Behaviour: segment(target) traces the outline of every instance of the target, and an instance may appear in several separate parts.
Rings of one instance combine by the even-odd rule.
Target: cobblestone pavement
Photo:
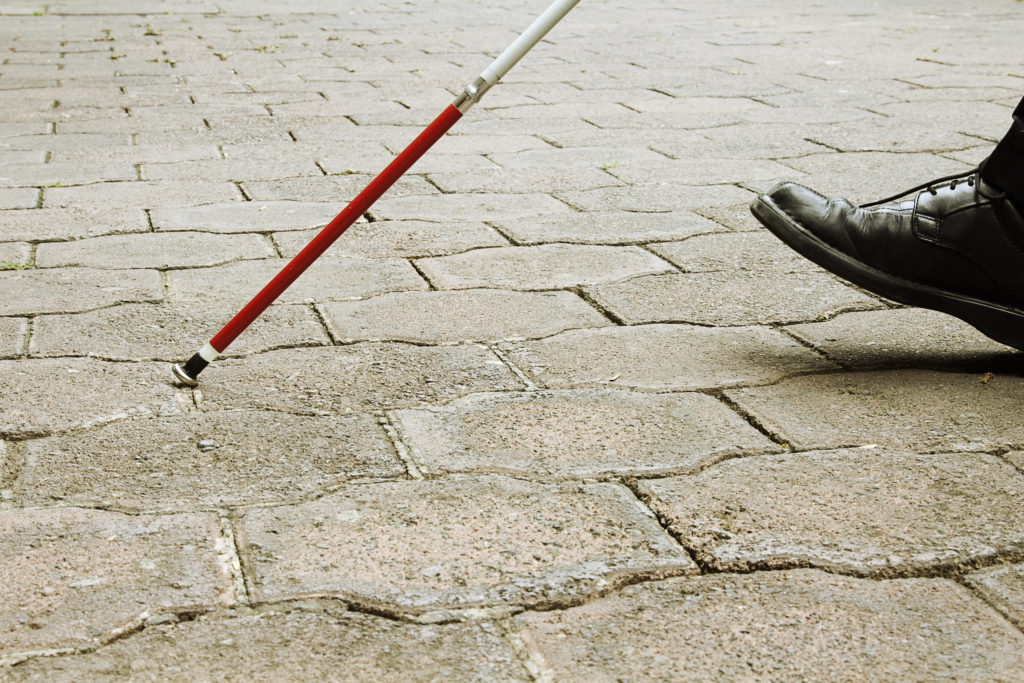
[[[952,319],[894,305],[845,284],[781,248],[748,215],[749,200],[785,177],[862,201],[977,164],[1006,129],[1024,87],[1024,4],[1016,0],[678,3],[586,0],[229,350],[194,391],[172,385],[168,363],[189,357],[547,4],[519,1],[3,0],[0,5],[0,586],[0,680],[445,679],[529,680],[714,679],[1024,680],[1024,358]]]

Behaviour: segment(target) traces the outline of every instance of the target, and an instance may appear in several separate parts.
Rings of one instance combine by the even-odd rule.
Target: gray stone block
[[[506,604],[558,606],[637,577],[657,578],[697,572],[691,560],[639,506],[626,488],[611,484],[540,484],[493,476],[361,485],[299,506],[246,511],[237,536],[253,594],[260,600],[276,600],[308,596],[350,597],[412,612]]]
[[[279,201],[255,201],[251,202],[229,202],[190,207],[155,209],[151,211],[153,226],[158,230],[196,230],[227,233],[248,232],[266,232],[288,230],[301,230],[313,227],[322,227],[332,220],[343,207],[335,203]]]
[[[325,253],[323,258],[332,258],[336,256],[354,256],[366,258],[410,258],[448,255],[486,247],[508,246],[509,242],[496,231],[481,222],[450,221],[441,223],[421,221],[379,221],[371,222],[359,221],[346,231]],[[273,238],[284,256],[293,257],[318,234],[318,230],[276,233]]]
[[[966,583],[984,596],[986,600],[1000,611],[1012,622],[1020,628],[1024,628],[1024,564],[1012,564],[992,567],[970,574],[965,579]]]
[[[149,229],[145,214],[141,209],[109,208],[70,208],[66,209],[38,209],[30,211],[0,211],[0,240],[58,240],[75,239],[115,233],[145,232]]]
[[[36,266],[43,268],[74,266],[115,269],[124,268],[172,268],[212,266],[245,259],[258,259],[274,257],[276,253],[266,239],[258,235],[219,235],[195,232],[176,232],[105,236],[69,242],[43,243],[37,249]]]
[[[583,244],[632,244],[646,242],[683,239],[699,234],[724,231],[722,226],[689,211],[656,214],[648,213],[628,213],[612,211],[568,214],[546,215],[494,221],[495,226],[520,244],[528,245],[555,242]]]
[[[0,291],[8,292],[0,301],[0,315],[80,312],[126,302],[154,302],[163,299],[163,285],[158,272],[153,270],[107,270],[75,268],[0,271]]]

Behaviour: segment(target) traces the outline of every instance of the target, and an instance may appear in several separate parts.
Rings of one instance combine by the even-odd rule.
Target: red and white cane
[[[431,147],[494,85],[581,0],[556,0],[537,19],[414,140],[354,199],[244,307],[206,344],[185,363],[173,365],[172,371],[177,380],[188,386],[198,386],[198,376],[207,365],[218,358],[238,336],[269,306],[348,228],[362,215]]]

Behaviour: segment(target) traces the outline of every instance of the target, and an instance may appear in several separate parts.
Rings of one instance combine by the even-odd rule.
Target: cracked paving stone
[[[49,208],[102,208],[115,205],[144,208],[162,208],[180,206],[188,206],[242,199],[235,184],[224,182],[169,181],[134,181],[130,182],[102,183],[63,188],[63,187],[48,188],[44,189],[44,207]]]
[[[588,389],[568,391],[549,391],[514,394],[479,394],[457,400],[443,407],[395,411],[396,423],[418,462],[429,472],[470,471],[498,471],[565,477],[634,474],[697,468],[728,456],[776,451],[778,447],[721,403],[703,394],[653,394],[611,389]]]
[[[278,298],[277,303],[290,304],[364,298],[392,291],[428,289],[428,285],[408,261],[397,259],[334,258],[317,260]],[[229,304],[239,308],[246,303],[288,263],[288,259],[262,259],[200,269],[175,270],[167,273],[169,298],[176,304],[191,303],[221,309]]]
[[[915,308],[844,313],[829,321],[787,326],[787,331],[820,349],[829,357],[848,366],[927,364],[939,367],[971,365],[999,367],[1014,363],[1024,366],[1024,356],[1013,353],[1011,349],[992,340],[963,321],[936,311]]]
[[[620,187],[624,185],[622,181],[598,169],[593,169],[574,167],[514,169],[494,168],[468,171],[460,167],[458,172],[438,172],[429,174],[429,180],[445,193],[468,194],[472,193],[527,194],[542,188],[547,192],[577,191],[606,187]]]
[[[555,242],[583,244],[619,244],[682,239],[699,234],[724,231],[725,227],[689,211],[657,214],[612,211],[608,212],[591,212],[556,216],[542,215],[513,219],[502,219],[493,221],[494,225],[518,243],[528,245]]]
[[[967,584],[980,593],[1012,622],[1020,628],[1024,628],[1024,564],[1014,564],[993,567],[970,574],[965,578]]]
[[[171,268],[212,266],[243,259],[262,259],[276,256],[276,252],[262,236],[249,234],[237,235],[220,235],[192,232],[178,232],[105,236],[69,242],[44,243],[38,246],[36,259],[37,267],[44,268],[75,266],[116,269],[121,268]]]
[[[27,436],[113,421],[137,414],[169,415],[181,411],[166,364],[148,363],[115,363],[79,358],[29,359],[0,361],[0,377],[4,378],[4,401],[0,402],[0,436]]]
[[[220,525],[215,515],[198,513],[160,516],[130,516],[112,512],[69,508],[0,512],[0,570],[9,594],[0,608],[0,661],[20,658],[19,654],[58,648],[73,648],[100,642],[134,628],[151,616],[166,612],[203,610],[233,603],[230,573],[219,557]]]
[[[151,211],[153,225],[158,230],[200,230],[219,233],[260,232],[299,230],[324,226],[334,218],[342,208],[336,203],[301,202],[293,201],[257,201],[253,202],[225,202],[192,207],[157,209]]]
[[[1024,443],[1024,423],[1004,417],[1018,414],[1024,399],[1024,378],[1002,374],[991,377],[920,370],[894,370],[843,374],[829,374],[789,379],[772,386],[727,390],[727,396],[745,409],[769,431],[781,435],[799,449],[830,448],[876,444],[917,451],[983,451]]]
[[[689,185],[667,185],[660,182],[624,187],[603,188],[576,192],[561,192],[558,196],[570,205],[582,211],[617,211],[647,213],[659,213],[722,207],[744,202],[748,203],[755,198],[755,194],[732,185],[697,186]]]
[[[496,194],[434,195],[425,194],[390,199],[386,197],[374,206],[374,212],[386,220],[420,220],[443,221],[450,220],[451,216],[457,216],[462,220],[491,222],[539,214],[568,215],[573,212],[569,206],[546,194]]]
[[[642,485],[653,506],[697,559],[717,571],[743,571],[811,566],[865,576],[913,576],[958,569],[1024,551],[1024,477],[1000,459],[986,454],[919,455],[883,449],[850,450],[761,456],[727,461],[692,475],[648,481]]]
[[[327,418],[252,411],[221,411],[160,418],[126,420],[82,432],[30,441],[25,444],[25,464],[22,476],[25,504],[35,506],[65,504],[138,511],[175,510],[202,507],[243,505],[293,500],[328,490],[354,478],[401,476],[405,470],[375,417],[359,414]]]
[[[524,614],[514,619],[523,640],[542,655],[541,669],[556,680],[997,680],[1016,680],[1024,666],[1024,637],[961,586],[943,579],[912,579],[875,581],[832,575],[814,569],[732,576],[702,576],[631,586],[587,604],[562,611]]]
[[[210,409],[230,409],[251,408],[310,414],[328,414],[406,406],[447,400],[471,393],[494,391],[521,390],[523,386],[502,361],[488,349],[480,345],[425,347],[402,343],[363,343],[350,346],[273,351],[243,359],[219,361],[208,369],[209,380],[203,385],[203,406]]]
[[[26,336],[28,329],[28,320],[23,318],[0,318],[0,358],[12,358],[22,353]]]
[[[878,308],[882,305],[876,300],[838,282],[828,275],[815,273],[726,272],[722,273],[672,274],[639,277],[627,282],[589,286],[584,289],[599,304],[629,325],[659,322],[683,322],[707,325],[732,326],[786,322],[800,322],[820,318],[849,310]]]
[[[251,614],[205,615],[191,621],[153,626],[87,655],[38,658],[1,673],[12,682],[43,680],[56,682],[106,679],[113,676],[139,680],[236,680],[425,681],[533,681],[498,624],[490,621],[437,625],[410,624],[359,613],[321,613],[302,606],[291,611],[270,607]]]
[[[465,290],[391,293],[361,301],[324,304],[321,309],[333,336],[341,342],[368,340],[393,340],[423,343],[441,343],[541,337],[576,328],[610,325],[608,319],[571,292],[519,292],[487,289]]]
[[[32,356],[90,356],[104,359],[136,361],[157,359],[178,361],[189,355],[212,338],[238,310],[226,306],[198,307],[185,305],[175,306],[170,305],[128,304],[86,313],[36,316],[29,351]],[[224,357],[243,355],[285,347],[320,346],[331,344],[331,340],[315,312],[309,306],[287,305],[272,305],[225,351]]]
[[[680,242],[650,245],[652,251],[688,273],[724,271],[745,271],[782,273],[821,272],[821,269],[786,246],[779,240],[765,231],[696,236]]]
[[[835,365],[784,335],[766,327],[712,328],[683,325],[655,324],[569,331],[544,339],[500,344],[502,351],[534,381],[543,386],[554,389],[602,386],[618,386],[657,391],[690,390],[779,381],[790,374],[835,369]]]
[[[136,180],[135,168],[127,162],[94,162],[90,164],[62,162],[48,163],[21,163],[0,166],[0,187],[13,187],[68,186],[89,183]]]
[[[654,578],[697,572],[694,564],[625,488],[614,484],[541,484],[494,476],[472,477],[453,476],[443,480],[392,482],[354,487],[301,506],[246,510],[238,534],[240,552],[256,600],[273,600],[305,596],[350,596],[415,612],[493,604],[556,605],[579,599],[637,577]]]
[[[143,233],[149,230],[145,214],[141,209],[105,208],[69,208],[65,209],[36,209],[29,211],[0,211],[0,240],[27,240],[76,239],[114,233]]]
[[[165,290],[158,271],[152,270],[112,270],[77,268],[59,269],[35,269],[0,272],[0,291],[6,293],[0,299],[0,315],[15,315],[49,313],[72,313],[124,303],[161,301]]]
[[[435,223],[423,221],[378,221],[355,223],[322,257],[328,259],[338,256],[353,256],[367,258],[406,258],[448,255],[485,247],[495,247],[508,246],[508,242],[496,231],[480,222],[455,221]],[[315,237],[318,231],[302,231],[298,232],[277,233],[273,236],[284,257],[293,257]]]
[[[553,244],[527,247],[507,247],[476,250],[459,255],[421,259],[417,263],[424,275],[440,289],[465,289],[477,287],[495,287],[528,290],[556,289],[579,285],[611,282],[647,274],[660,273],[673,270],[669,264],[648,252],[636,247]]]

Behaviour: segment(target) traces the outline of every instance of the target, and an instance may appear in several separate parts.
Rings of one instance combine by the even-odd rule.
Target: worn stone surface
[[[121,419],[134,414],[174,414],[182,409],[170,380],[169,369],[165,364],[145,363],[114,363],[78,358],[11,360],[0,361],[0,376],[4,377],[4,401],[0,403],[0,436],[32,435]],[[66,400],[74,397],[88,400]]]
[[[231,578],[219,555],[221,548],[219,522],[214,515],[198,513],[167,516],[130,516],[104,511],[62,508],[46,510],[0,511],[0,565],[9,593],[0,610],[0,661],[37,651],[78,647],[105,640],[136,627],[151,616],[169,612],[202,610],[235,603]]]
[[[120,303],[161,301],[164,295],[163,285],[158,272],[154,270],[110,270],[75,268],[0,271],[0,288],[5,294],[0,300],[0,315],[19,315],[39,313],[67,313],[91,310]]]
[[[925,575],[943,569],[952,569],[1024,552],[1024,477],[996,457],[983,454],[918,455],[883,449],[848,450],[764,456],[727,461],[696,474],[646,482],[642,488],[654,499],[653,505],[699,561],[724,571],[813,566],[862,575],[887,576]]]
[[[498,287],[526,290],[556,289],[585,284],[620,281],[641,275],[671,271],[670,265],[653,255],[636,247],[617,247],[557,244],[528,247],[513,247],[477,250],[453,256],[421,259],[416,263],[434,285],[442,289],[461,289],[477,287]]]
[[[189,622],[157,626],[88,655],[34,660],[4,673],[12,681],[66,681],[97,680],[112,677],[169,679],[180,678],[219,680],[321,680],[344,681],[386,680],[427,681],[450,680],[481,681],[532,681],[497,622],[438,625],[414,625],[358,613],[320,613],[299,608],[292,611],[273,609],[253,613],[207,616]]]
[[[792,379],[767,387],[727,390],[727,395],[747,410],[764,426],[802,449],[877,444],[912,450],[935,451],[974,451],[989,450],[1024,440],[1024,424],[1006,418],[1024,397],[1024,381],[1019,377],[1001,374],[988,378],[980,374],[959,374],[929,371],[900,370],[896,371],[819,375]]]
[[[334,243],[322,258],[331,258],[335,256],[354,256],[368,258],[407,258],[448,255],[486,247],[508,246],[508,242],[500,233],[480,222],[452,221],[437,222],[415,221],[397,221],[357,222]],[[299,231],[275,234],[274,239],[284,257],[292,257],[308,244],[319,231]]]
[[[490,476],[473,478],[453,477],[438,481],[395,482],[353,487],[311,503],[287,508],[254,509],[246,512],[237,536],[253,594],[264,600],[295,596],[340,595],[389,604],[402,609],[420,610],[504,603],[548,605],[579,598],[633,576],[662,576],[695,572],[695,566],[623,487],[610,484],[538,484]]]
[[[879,679],[965,679],[1014,680],[1024,664],[1024,637],[989,608],[952,581],[919,579],[872,581],[832,575],[812,570],[735,575],[708,576],[632,586],[583,606],[559,612],[527,613],[515,619],[524,639],[543,657],[543,668],[558,678],[589,680],[641,679],[661,680],[696,679],[812,680]]]
[[[318,260],[276,300],[280,303],[302,303],[363,298],[391,291],[427,289],[428,285],[408,262],[396,259],[375,259],[345,258]],[[257,261],[247,261],[209,268],[176,270],[167,274],[170,301],[176,304],[191,302],[212,306],[241,308],[289,262],[283,259],[264,259]]]
[[[662,395],[610,389],[508,394],[480,394],[457,400],[443,407],[395,411],[395,420],[416,461],[428,472],[466,471],[499,471],[558,477],[635,474],[692,469],[731,455],[773,451],[779,448],[722,404],[709,397],[693,393]]]
[[[788,332],[822,350],[827,356],[848,366],[904,366],[909,364],[942,367],[970,365],[990,369],[1024,364],[1024,358],[956,318],[934,311],[912,308],[846,313],[826,322],[794,325],[785,328]]]
[[[575,328],[604,326],[610,324],[606,318],[574,294],[567,292],[514,292],[486,289],[474,290],[409,292],[385,294],[362,301],[324,304],[322,308],[325,319],[334,337],[342,342],[366,340],[393,340],[426,343],[440,343],[464,341],[487,341],[512,338],[538,338]]]
[[[143,181],[46,188],[43,195],[43,208],[73,208],[92,209],[123,205],[146,208],[159,208],[194,205],[243,199],[237,187],[229,182],[203,182],[184,180],[168,181]]]
[[[176,305],[128,304],[80,314],[39,316],[35,320],[29,353],[38,356],[89,356],[114,360],[144,360],[159,359],[179,361],[199,348],[215,335],[237,311],[213,301],[200,305]],[[225,352],[225,356],[242,355],[281,347],[325,345],[331,343],[328,334],[312,307],[297,305],[275,305],[266,310]]]
[[[36,207],[39,200],[40,193],[38,189],[32,188],[12,188],[0,187],[0,210],[13,209],[31,209]]]
[[[226,202],[191,207],[155,209],[151,212],[153,226],[158,230],[199,230],[222,233],[299,230],[326,225],[342,209],[337,204],[293,201],[261,201],[257,202]]]
[[[983,595],[988,602],[1001,612],[1012,622],[1020,628],[1024,628],[1024,564],[1012,564],[992,567],[968,575],[965,580],[967,584]]]
[[[2,242],[0,245],[0,270],[6,270],[18,267],[23,267],[27,265],[32,265],[31,246],[25,242]]]
[[[43,243],[37,248],[36,265],[41,268],[72,266],[115,269],[136,268],[172,268],[213,266],[243,259],[257,259],[273,257],[277,255],[267,240],[258,235],[235,235],[225,236],[194,232],[178,232],[158,234],[106,236],[70,242]]]
[[[28,328],[28,323],[27,319],[21,318],[0,318],[0,358],[10,358],[18,355],[23,352]]]
[[[140,209],[121,207],[42,209],[30,211],[0,211],[0,240],[29,240],[74,239],[115,233],[144,232],[148,230],[145,212]]]
[[[550,216],[541,215],[530,218],[498,220],[494,224],[517,243],[527,245],[556,242],[584,244],[628,244],[653,241],[681,239],[694,235],[722,231],[722,226],[689,211],[659,214],[643,214],[609,211]]]
[[[400,343],[366,343],[343,347],[274,351],[245,359],[220,361],[208,370],[211,380],[203,386],[203,406],[215,409],[259,408],[299,413],[326,414],[441,401],[476,392],[521,389],[521,383],[495,355],[483,346],[424,347]]]
[[[140,418],[65,435],[27,442],[22,485],[25,504],[33,506],[64,504],[134,510],[172,510],[295,500],[324,492],[354,478],[400,476],[405,471],[375,417],[357,414],[328,418],[270,414],[258,411],[221,411],[160,418]]]
[[[501,348],[533,381],[548,388],[571,388],[589,386],[616,386],[658,391],[674,391],[773,382],[795,373],[821,371],[835,366],[811,351],[776,332],[760,327],[718,329],[685,325],[655,324],[587,330],[573,330],[544,339],[501,344]]]
[[[727,271],[773,272],[777,273],[820,272],[819,268],[790,249],[767,231],[726,234],[701,235],[679,242],[651,245],[651,250],[688,273]]]
[[[830,275],[814,273],[760,273],[714,272],[695,274],[675,274],[641,277],[625,282],[590,286],[585,289],[597,302],[627,324],[662,322],[682,322],[709,325],[743,325],[810,321],[845,311],[876,308],[882,305],[875,300],[834,280]]]

